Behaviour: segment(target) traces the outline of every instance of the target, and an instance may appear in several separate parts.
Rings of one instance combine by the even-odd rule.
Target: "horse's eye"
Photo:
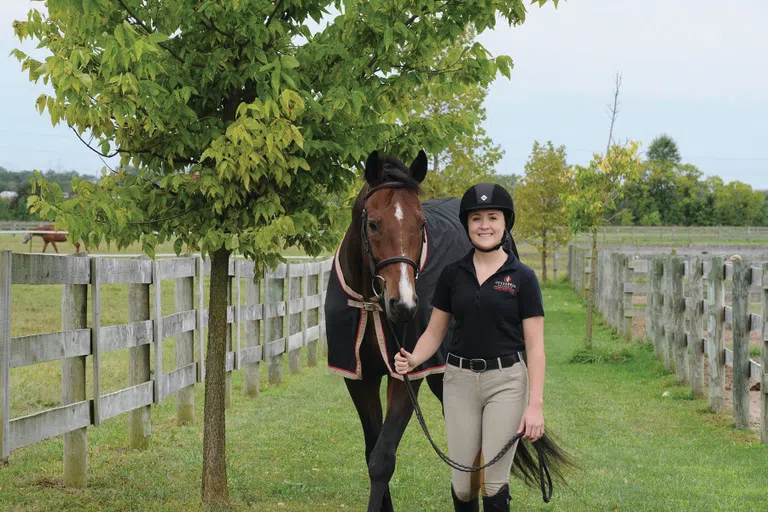
[[[370,221],[368,223],[368,227],[370,231],[374,232],[378,231],[378,227],[377,226],[374,222]]]

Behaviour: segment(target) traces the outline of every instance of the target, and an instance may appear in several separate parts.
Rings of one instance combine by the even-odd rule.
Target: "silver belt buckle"
[[[487,367],[487,362],[483,359],[470,359],[469,364],[470,362],[470,370],[474,372],[481,372],[486,371]],[[483,363],[483,367],[481,368],[475,368],[474,363],[479,361]]]

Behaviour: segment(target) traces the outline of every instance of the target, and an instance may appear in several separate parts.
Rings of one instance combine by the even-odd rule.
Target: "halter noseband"
[[[415,281],[417,281],[419,276],[419,266],[416,262],[405,256],[395,256],[376,262],[371,250],[367,230],[367,209],[363,206],[361,214],[362,225],[361,226],[361,234],[365,251],[367,256],[372,279],[372,289],[375,296],[380,298],[380,294],[376,289],[376,281],[378,280],[385,284],[384,278],[379,275],[379,271],[386,266],[397,263],[404,263],[410,265],[414,270]],[[407,188],[406,184],[399,182],[388,182],[369,189],[363,200],[364,205],[366,201],[376,192],[383,189],[392,189]],[[421,228],[422,238],[422,245],[418,260],[421,261],[421,253],[425,239],[425,232],[424,227]],[[381,291],[383,294],[383,285]]]

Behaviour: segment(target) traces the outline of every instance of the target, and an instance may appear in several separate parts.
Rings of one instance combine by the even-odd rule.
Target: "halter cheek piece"
[[[386,282],[384,278],[379,275],[379,271],[386,266],[397,263],[405,263],[413,267],[415,280],[417,281],[419,276],[419,267],[418,263],[405,256],[397,256],[386,258],[377,262],[372,253],[367,230],[367,211],[364,205],[361,214],[361,235],[372,278],[372,289],[375,296],[380,299],[383,293]],[[406,188],[405,184],[398,182],[389,182],[377,186],[370,189],[364,197],[364,203],[376,192],[383,189],[389,189]],[[425,230],[423,225],[421,229],[422,239],[422,245],[419,255],[418,260],[420,262],[425,240]],[[377,291],[377,282],[380,282],[380,291]]]

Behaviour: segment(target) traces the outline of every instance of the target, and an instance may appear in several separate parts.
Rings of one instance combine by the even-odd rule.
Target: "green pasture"
[[[545,286],[547,362],[548,366],[545,409],[548,430],[557,434],[580,468],[568,474],[568,486],[556,485],[553,503],[544,506],[538,490],[530,490],[513,481],[514,510],[604,511],[750,511],[768,510],[768,446],[760,444],[754,431],[740,431],[730,427],[730,416],[706,413],[706,400],[692,400],[687,389],[677,386],[673,375],[665,375],[648,344],[624,344],[602,325],[596,328],[594,345],[607,351],[624,350],[631,358],[623,364],[577,364],[567,362],[581,344],[584,327],[584,304],[563,282]],[[233,403],[227,417],[228,473],[233,510],[339,511],[365,509],[368,486],[360,425],[340,377],[328,373],[322,361],[318,368],[303,368],[298,376],[286,372],[282,386],[269,386],[264,380],[260,399],[249,399],[242,395],[242,374],[236,371],[233,378]],[[203,386],[197,385],[195,427],[176,427],[174,397],[152,408],[152,448],[143,452],[128,450],[126,414],[89,429],[89,486],[82,491],[62,487],[62,437],[14,451],[7,466],[0,467],[0,510],[19,511],[75,510],[200,511],[199,496],[202,443]],[[397,511],[450,511],[449,471],[434,454],[414,420],[403,437],[391,489]],[[54,366],[41,365],[13,375],[14,417],[28,406],[57,402],[61,382]],[[438,402],[426,391],[420,400],[438,444],[446,446]],[[121,373],[127,374],[127,361],[120,350],[104,377],[111,387],[119,384]],[[172,354],[172,342],[166,339],[166,353]],[[115,310],[110,321],[120,321]]]

